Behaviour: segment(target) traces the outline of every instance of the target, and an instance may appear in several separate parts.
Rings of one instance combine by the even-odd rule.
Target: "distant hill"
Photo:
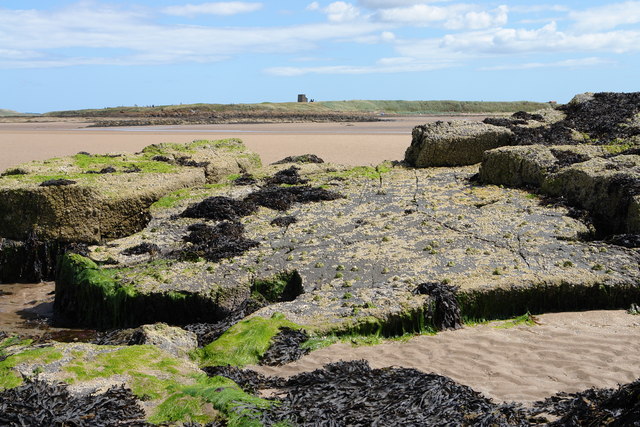
[[[21,113],[11,110],[5,109],[0,109],[0,117],[4,117],[17,116],[23,115],[25,114]]]
[[[62,117],[82,117],[163,118],[191,118],[220,115],[265,116],[273,115],[294,114],[307,116],[330,114],[398,114],[479,113],[507,113],[519,111],[532,111],[550,107],[548,103],[541,103],[525,101],[507,102],[459,101],[446,100],[442,101],[361,100],[349,101],[327,101],[307,103],[288,102],[284,103],[234,104],[196,104],[141,107],[119,107],[96,109],[57,111],[46,113],[47,116]]]

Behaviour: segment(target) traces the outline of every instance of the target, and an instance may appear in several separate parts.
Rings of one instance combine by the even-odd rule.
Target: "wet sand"
[[[126,151],[135,152],[153,143],[170,142],[182,143],[200,139],[241,138],[249,149],[259,154],[266,165],[290,155],[315,154],[329,162],[350,165],[375,165],[385,160],[401,160],[411,141],[411,130],[417,125],[438,120],[462,119],[469,120],[481,120],[484,116],[408,116],[377,122],[330,123],[221,124],[213,125],[157,126],[129,127],[87,128],[88,123],[73,121],[16,123],[0,121],[0,171],[30,160],[43,160],[53,157],[76,154],[80,151],[99,153]]]
[[[326,363],[364,359],[374,368],[398,366],[445,375],[498,401],[516,401],[526,403],[539,400],[561,391],[576,392],[592,387],[614,387],[618,384],[632,381],[640,377],[640,316],[634,316],[622,311],[590,311],[574,313],[552,313],[536,316],[540,324],[533,326],[518,326],[506,329],[497,328],[492,324],[469,327],[455,331],[445,331],[433,336],[417,336],[406,342],[390,341],[381,345],[355,347],[345,343],[338,343],[312,353],[295,362],[282,367],[249,367],[267,375],[289,376],[320,368]]]

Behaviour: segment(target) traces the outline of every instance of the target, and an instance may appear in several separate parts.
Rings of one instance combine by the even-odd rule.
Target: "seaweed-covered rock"
[[[188,167],[204,168],[207,183],[216,183],[222,181],[231,174],[247,173],[261,166],[261,159],[255,154],[247,151],[241,140],[232,138],[217,141],[199,140],[188,144],[186,148],[181,144],[165,143],[152,145],[143,149],[143,153],[161,156],[176,164]]]
[[[512,144],[512,132],[505,128],[482,123],[461,121],[447,122],[440,121],[415,127],[412,134],[412,142],[405,154],[405,160],[409,165],[417,167],[471,165],[481,161],[484,151],[498,147]]]
[[[544,205],[523,190],[470,184],[469,178],[478,171],[476,167],[417,169],[398,166],[385,168],[356,168],[322,172],[315,164],[303,178],[313,180],[314,187],[265,187],[247,196],[248,189],[231,185],[203,190],[197,194],[202,199],[218,196],[244,201],[258,194],[268,202],[283,195],[308,197],[328,195],[320,190],[328,185],[343,198],[312,205],[292,203],[293,197],[281,208],[298,220],[285,228],[273,227],[270,223],[282,213],[264,208],[241,219],[245,238],[261,244],[233,257],[211,261],[202,255],[141,261],[141,256],[123,256],[122,250],[140,242],[142,236],[159,245],[163,254],[196,246],[210,238],[185,243],[183,238],[191,234],[189,227],[202,221],[176,216],[194,199],[189,195],[182,204],[154,212],[156,216],[143,233],[98,247],[90,255],[97,261],[115,259],[120,265],[101,267],[121,288],[134,289],[142,295],[160,293],[176,307],[168,312],[183,320],[183,300],[168,297],[172,292],[208,301],[212,311],[221,316],[208,320],[188,320],[184,323],[215,323],[222,320],[255,291],[272,303],[255,314],[268,318],[278,311],[310,332],[359,332],[392,335],[432,328],[434,296],[413,293],[418,283],[446,281],[460,286],[461,315],[479,317],[511,316],[549,310],[627,307],[640,293],[637,265],[640,253],[601,242],[581,242],[581,237],[589,232],[588,226],[570,215],[567,207]],[[126,310],[118,313],[144,315],[148,310]],[[86,298],[93,305],[105,298],[96,296]],[[137,294],[122,301],[133,305]],[[109,309],[100,318],[114,318]],[[96,314],[84,312],[87,317],[98,318]],[[84,311],[85,302],[76,306]]]
[[[434,308],[427,313],[431,318],[430,322],[439,330],[454,329],[458,329],[462,327],[462,319],[459,305],[456,296],[459,288],[440,282],[427,282],[419,285],[415,292],[419,294],[425,294],[431,296],[434,301]]]
[[[577,95],[567,104],[559,108],[566,113],[566,121],[569,126],[581,132],[587,133],[594,139],[609,141],[617,138],[626,139],[632,139],[640,135],[640,92],[624,93],[604,92],[600,93],[586,93]]]
[[[565,197],[569,203],[588,210],[593,216],[597,227],[607,234],[634,233],[640,232],[640,155],[620,155],[609,159],[595,158],[588,161],[571,165],[548,177],[542,185],[542,190],[548,194]]]
[[[301,178],[299,174],[300,169],[294,165],[289,168],[278,171],[273,177],[267,179],[267,183],[273,185],[281,184],[294,185],[307,184],[308,180]]]
[[[276,165],[290,163],[298,163],[302,164],[309,163],[318,163],[316,164],[324,163],[324,160],[316,155],[312,154],[304,154],[302,155],[288,156],[271,164]]]
[[[195,224],[189,227],[190,234],[184,237],[184,241],[191,243],[192,245],[178,251],[179,256],[191,259],[204,258],[210,261],[215,261],[240,255],[250,249],[259,245],[257,241],[244,238],[244,226],[237,222],[232,222],[224,221],[212,227],[205,224]]]
[[[603,147],[587,145],[577,145],[548,147],[541,145],[528,145],[524,146],[513,146],[496,148],[496,149],[485,151],[479,173],[480,181],[484,183],[513,186],[529,186],[540,187],[549,174],[572,164],[586,161],[599,156],[604,156],[607,152]]]
[[[206,199],[187,208],[180,216],[190,218],[201,218],[215,220],[229,220],[233,221],[245,216],[249,215],[255,212],[257,208],[255,204],[240,200],[236,200],[225,196],[214,196]]]

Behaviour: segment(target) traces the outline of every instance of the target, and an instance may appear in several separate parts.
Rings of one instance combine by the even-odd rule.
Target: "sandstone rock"
[[[0,237],[16,240],[24,240],[32,233],[36,233],[40,239],[67,242],[96,243],[103,240],[126,236],[144,228],[150,218],[149,205],[168,193],[181,188],[199,186],[208,182],[215,182],[231,173],[251,170],[259,161],[256,156],[245,151],[243,145],[237,140],[224,140],[215,142],[199,141],[189,144],[173,144],[149,147],[139,155],[126,154],[99,156],[84,154],[21,165],[20,169],[25,173],[0,176]],[[179,152],[192,159],[193,164],[181,165],[152,160],[154,154],[172,155]],[[40,184],[52,179],[64,178],[75,182],[68,185],[46,186]]]
[[[170,143],[156,144],[146,147],[142,152],[166,157],[170,163],[189,166],[203,167],[206,175],[207,183],[219,183],[229,175],[249,172],[256,168],[261,166],[261,160],[257,155],[246,150],[241,140],[232,138],[223,140],[213,141],[204,140],[196,141],[186,145]]]
[[[461,121],[445,122],[440,121],[433,123],[415,127],[412,134],[412,142],[405,154],[405,160],[409,165],[417,167],[470,165],[482,161],[483,151],[511,144],[512,132],[506,128],[482,123]]]
[[[603,147],[583,145],[575,146],[557,146],[551,147],[540,145],[530,145],[526,146],[515,146],[503,147],[491,150],[485,152],[479,173],[480,181],[485,183],[518,187],[523,186],[540,187],[547,175],[571,164],[586,161],[598,156],[602,156],[608,153]]]
[[[178,357],[187,357],[189,352],[197,348],[198,344],[196,334],[181,328],[169,326],[165,323],[155,323],[157,324],[144,325],[137,329],[133,338],[140,344],[153,345],[168,353]]]

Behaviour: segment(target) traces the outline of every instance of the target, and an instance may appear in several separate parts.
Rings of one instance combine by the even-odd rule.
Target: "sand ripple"
[[[554,313],[537,316],[539,324],[535,326],[518,326],[507,329],[498,329],[491,325],[483,325],[439,333],[435,336],[418,336],[407,342],[391,342],[369,347],[353,347],[342,342],[320,350],[284,367],[251,367],[269,375],[288,376],[322,367],[326,363],[344,360],[367,359],[373,368],[392,366],[408,367],[448,376],[496,400],[528,402],[542,399],[560,391],[573,392],[592,387],[613,387],[620,383],[631,382],[640,376],[640,316],[632,316],[623,311],[591,311],[575,313]]]

